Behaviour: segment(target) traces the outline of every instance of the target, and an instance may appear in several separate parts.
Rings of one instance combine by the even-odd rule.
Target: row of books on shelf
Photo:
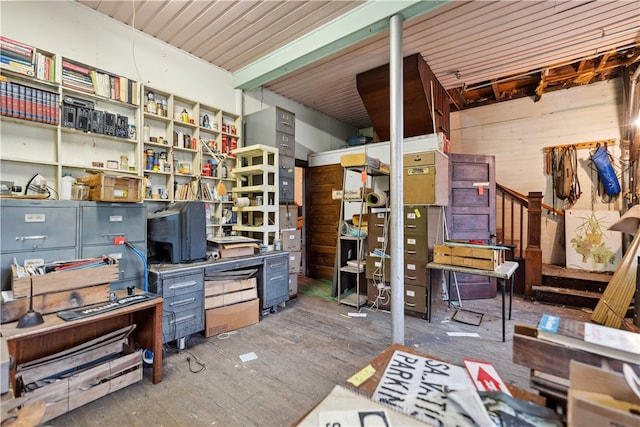
[[[188,183],[179,184],[175,186],[174,200],[195,200],[218,201],[218,196],[216,191],[208,182],[198,182],[196,179]]]
[[[12,117],[44,123],[57,125],[60,120],[59,97],[57,93],[52,92],[19,84],[4,80],[0,80],[0,115]]]
[[[62,61],[62,82],[63,86],[86,93],[94,94],[103,97],[135,105],[138,105],[138,88],[137,81],[132,80],[125,77],[111,74],[97,70],[92,70],[80,65],[67,61]]]
[[[0,64],[4,69],[32,77],[49,82],[55,82],[55,70],[56,66],[54,58],[37,51],[34,47],[27,45],[23,43],[0,36]]]

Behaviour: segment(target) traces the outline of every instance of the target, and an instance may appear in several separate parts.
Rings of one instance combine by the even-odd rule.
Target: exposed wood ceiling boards
[[[442,2],[439,7],[406,21],[403,30],[403,56],[420,53],[449,94],[454,110],[528,96],[535,98],[536,87],[541,97],[548,91],[591,83],[619,75],[621,66],[637,67],[640,38],[640,0],[554,1],[539,0],[523,1],[459,1]],[[78,0],[78,2],[132,26],[135,6],[135,28],[140,30],[231,72],[235,72],[333,20],[340,19],[348,12],[363,5],[363,1],[231,0],[203,1]],[[389,62],[389,37],[386,31],[265,84],[268,89],[358,128],[371,127],[371,122],[356,89],[356,75]]]

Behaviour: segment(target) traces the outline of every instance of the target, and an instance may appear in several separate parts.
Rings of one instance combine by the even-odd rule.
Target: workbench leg
[[[506,289],[505,291],[506,284],[504,279],[500,279],[502,291],[502,342],[505,342],[505,297]]]
[[[509,280],[509,284],[510,284],[509,288],[510,292],[509,297],[509,315],[508,319],[511,320],[512,312],[512,304],[513,292],[514,282],[513,275]]]

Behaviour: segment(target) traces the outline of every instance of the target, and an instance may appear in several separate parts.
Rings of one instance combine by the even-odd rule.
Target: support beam
[[[390,18],[390,53],[389,74],[390,96],[390,149],[391,169],[394,173],[390,174],[390,202],[391,210],[390,215],[391,235],[396,237],[391,240],[390,254],[391,258],[390,268],[391,294],[392,338],[393,343],[404,345],[404,239],[397,237],[404,235],[403,192],[403,141],[404,137],[403,82],[403,58],[402,51],[403,21],[401,15],[395,15]]]
[[[338,18],[332,21],[233,73],[233,84],[235,89],[249,90],[253,89],[359,42],[387,30],[389,26],[389,18],[394,15],[399,14],[406,20],[432,10],[444,4],[448,1],[400,0],[391,1],[377,0],[372,0],[366,2]]]

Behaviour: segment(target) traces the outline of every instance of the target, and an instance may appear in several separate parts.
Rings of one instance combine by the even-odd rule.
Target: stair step
[[[602,293],[596,292],[549,286],[532,286],[535,295],[535,299],[540,302],[544,302],[559,305],[584,308],[594,309],[599,301]]]

